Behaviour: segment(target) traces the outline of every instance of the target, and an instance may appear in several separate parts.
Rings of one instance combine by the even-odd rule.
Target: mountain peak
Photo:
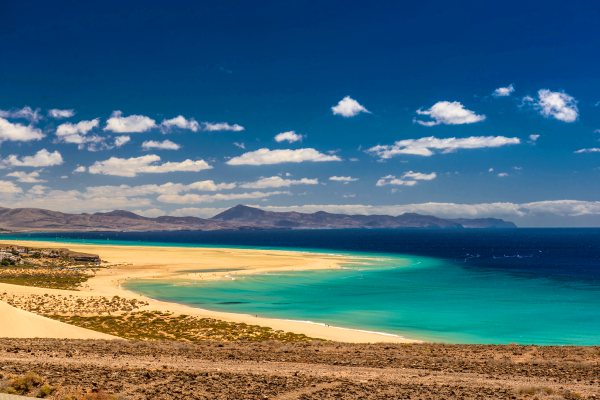
[[[264,216],[267,212],[258,208],[248,206],[240,204],[235,206],[218,214],[210,219],[222,220],[245,219],[260,218],[258,217]]]
[[[141,219],[146,218],[139,215],[129,211],[123,210],[113,210],[113,211],[102,213],[96,213],[93,215],[111,216],[115,217],[130,218],[137,219]]]

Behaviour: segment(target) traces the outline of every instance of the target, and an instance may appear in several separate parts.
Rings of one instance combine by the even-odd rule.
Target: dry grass
[[[167,313],[155,311],[141,311],[118,315],[75,316],[53,315],[45,315],[51,318],[70,324],[128,339],[145,340],[171,340],[191,342],[197,342],[206,340],[235,341],[259,341],[274,340],[286,342],[303,342],[315,340],[308,336],[280,331],[265,327],[240,323],[227,322],[214,319]]]
[[[30,267],[10,266],[8,267],[0,267],[0,282],[5,283],[18,285],[39,287],[55,289],[76,290],[93,275],[93,272],[76,269],[51,268],[45,267],[36,268]]]
[[[10,376],[4,377],[0,376],[0,388],[0,392],[10,394],[31,396],[41,398],[45,398],[53,394],[56,390],[56,388],[48,384],[42,377],[37,374],[29,371],[28,373],[18,376]]]

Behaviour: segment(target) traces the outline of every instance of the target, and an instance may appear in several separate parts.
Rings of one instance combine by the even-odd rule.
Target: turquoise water
[[[438,342],[465,343],[577,344],[582,345],[600,344],[600,325],[599,296],[597,288],[570,282],[560,282],[544,278],[534,279],[499,273],[491,270],[472,270],[434,258],[389,256],[370,265],[350,266],[343,270],[282,273],[246,276],[237,276],[234,280],[214,281],[201,283],[141,281],[128,283],[126,287],[154,298],[174,301],[214,310],[245,313],[287,319],[306,320],[338,326],[379,331]]]
[[[496,343],[600,345],[600,229],[520,229],[491,231],[481,230],[448,231],[416,230],[206,232],[169,232],[44,234],[3,236],[7,239],[51,240],[64,243],[79,243],[189,247],[275,248],[372,257],[369,265],[349,265],[343,270],[284,273],[265,275],[241,276],[228,280],[198,283],[189,281],[172,282],[140,281],[126,283],[129,288],[155,298],[183,303],[208,309],[280,318],[311,321],[346,327],[385,332],[433,341],[457,343]],[[222,269],[203,264],[203,268]]]

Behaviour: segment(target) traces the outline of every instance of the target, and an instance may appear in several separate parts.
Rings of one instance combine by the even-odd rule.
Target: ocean
[[[187,246],[215,246],[286,249],[366,256],[370,258],[369,263],[349,264],[343,270],[281,273],[245,276],[230,280],[197,283],[183,282],[132,281],[127,283],[128,288],[157,299],[174,301],[213,310],[237,312],[383,332],[444,343],[470,343],[564,345],[600,345],[600,229],[415,230],[329,230],[105,233],[70,233],[3,236],[8,239],[20,238],[113,244]]]

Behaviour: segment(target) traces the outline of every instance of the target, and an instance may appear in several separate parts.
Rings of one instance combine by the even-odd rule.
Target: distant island
[[[359,228],[378,229],[409,228],[459,229],[470,228],[517,228],[514,223],[497,218],[459,219],[447,219],[413,213],[405,213],[397,216],[383,215],[357,215],[337,214],[320,211],[312,213],[266,211],[259,208],[242,205],[237,205],[210,218],[163,216],[154,218],[146,217],[128,211],[118,210],[102,213],[90,213],[72,214],[33,208],[0,208],[0,232],[36,232],[97,231],[165,231],[188,230],[236,230],[259,229],[355,229]]]

